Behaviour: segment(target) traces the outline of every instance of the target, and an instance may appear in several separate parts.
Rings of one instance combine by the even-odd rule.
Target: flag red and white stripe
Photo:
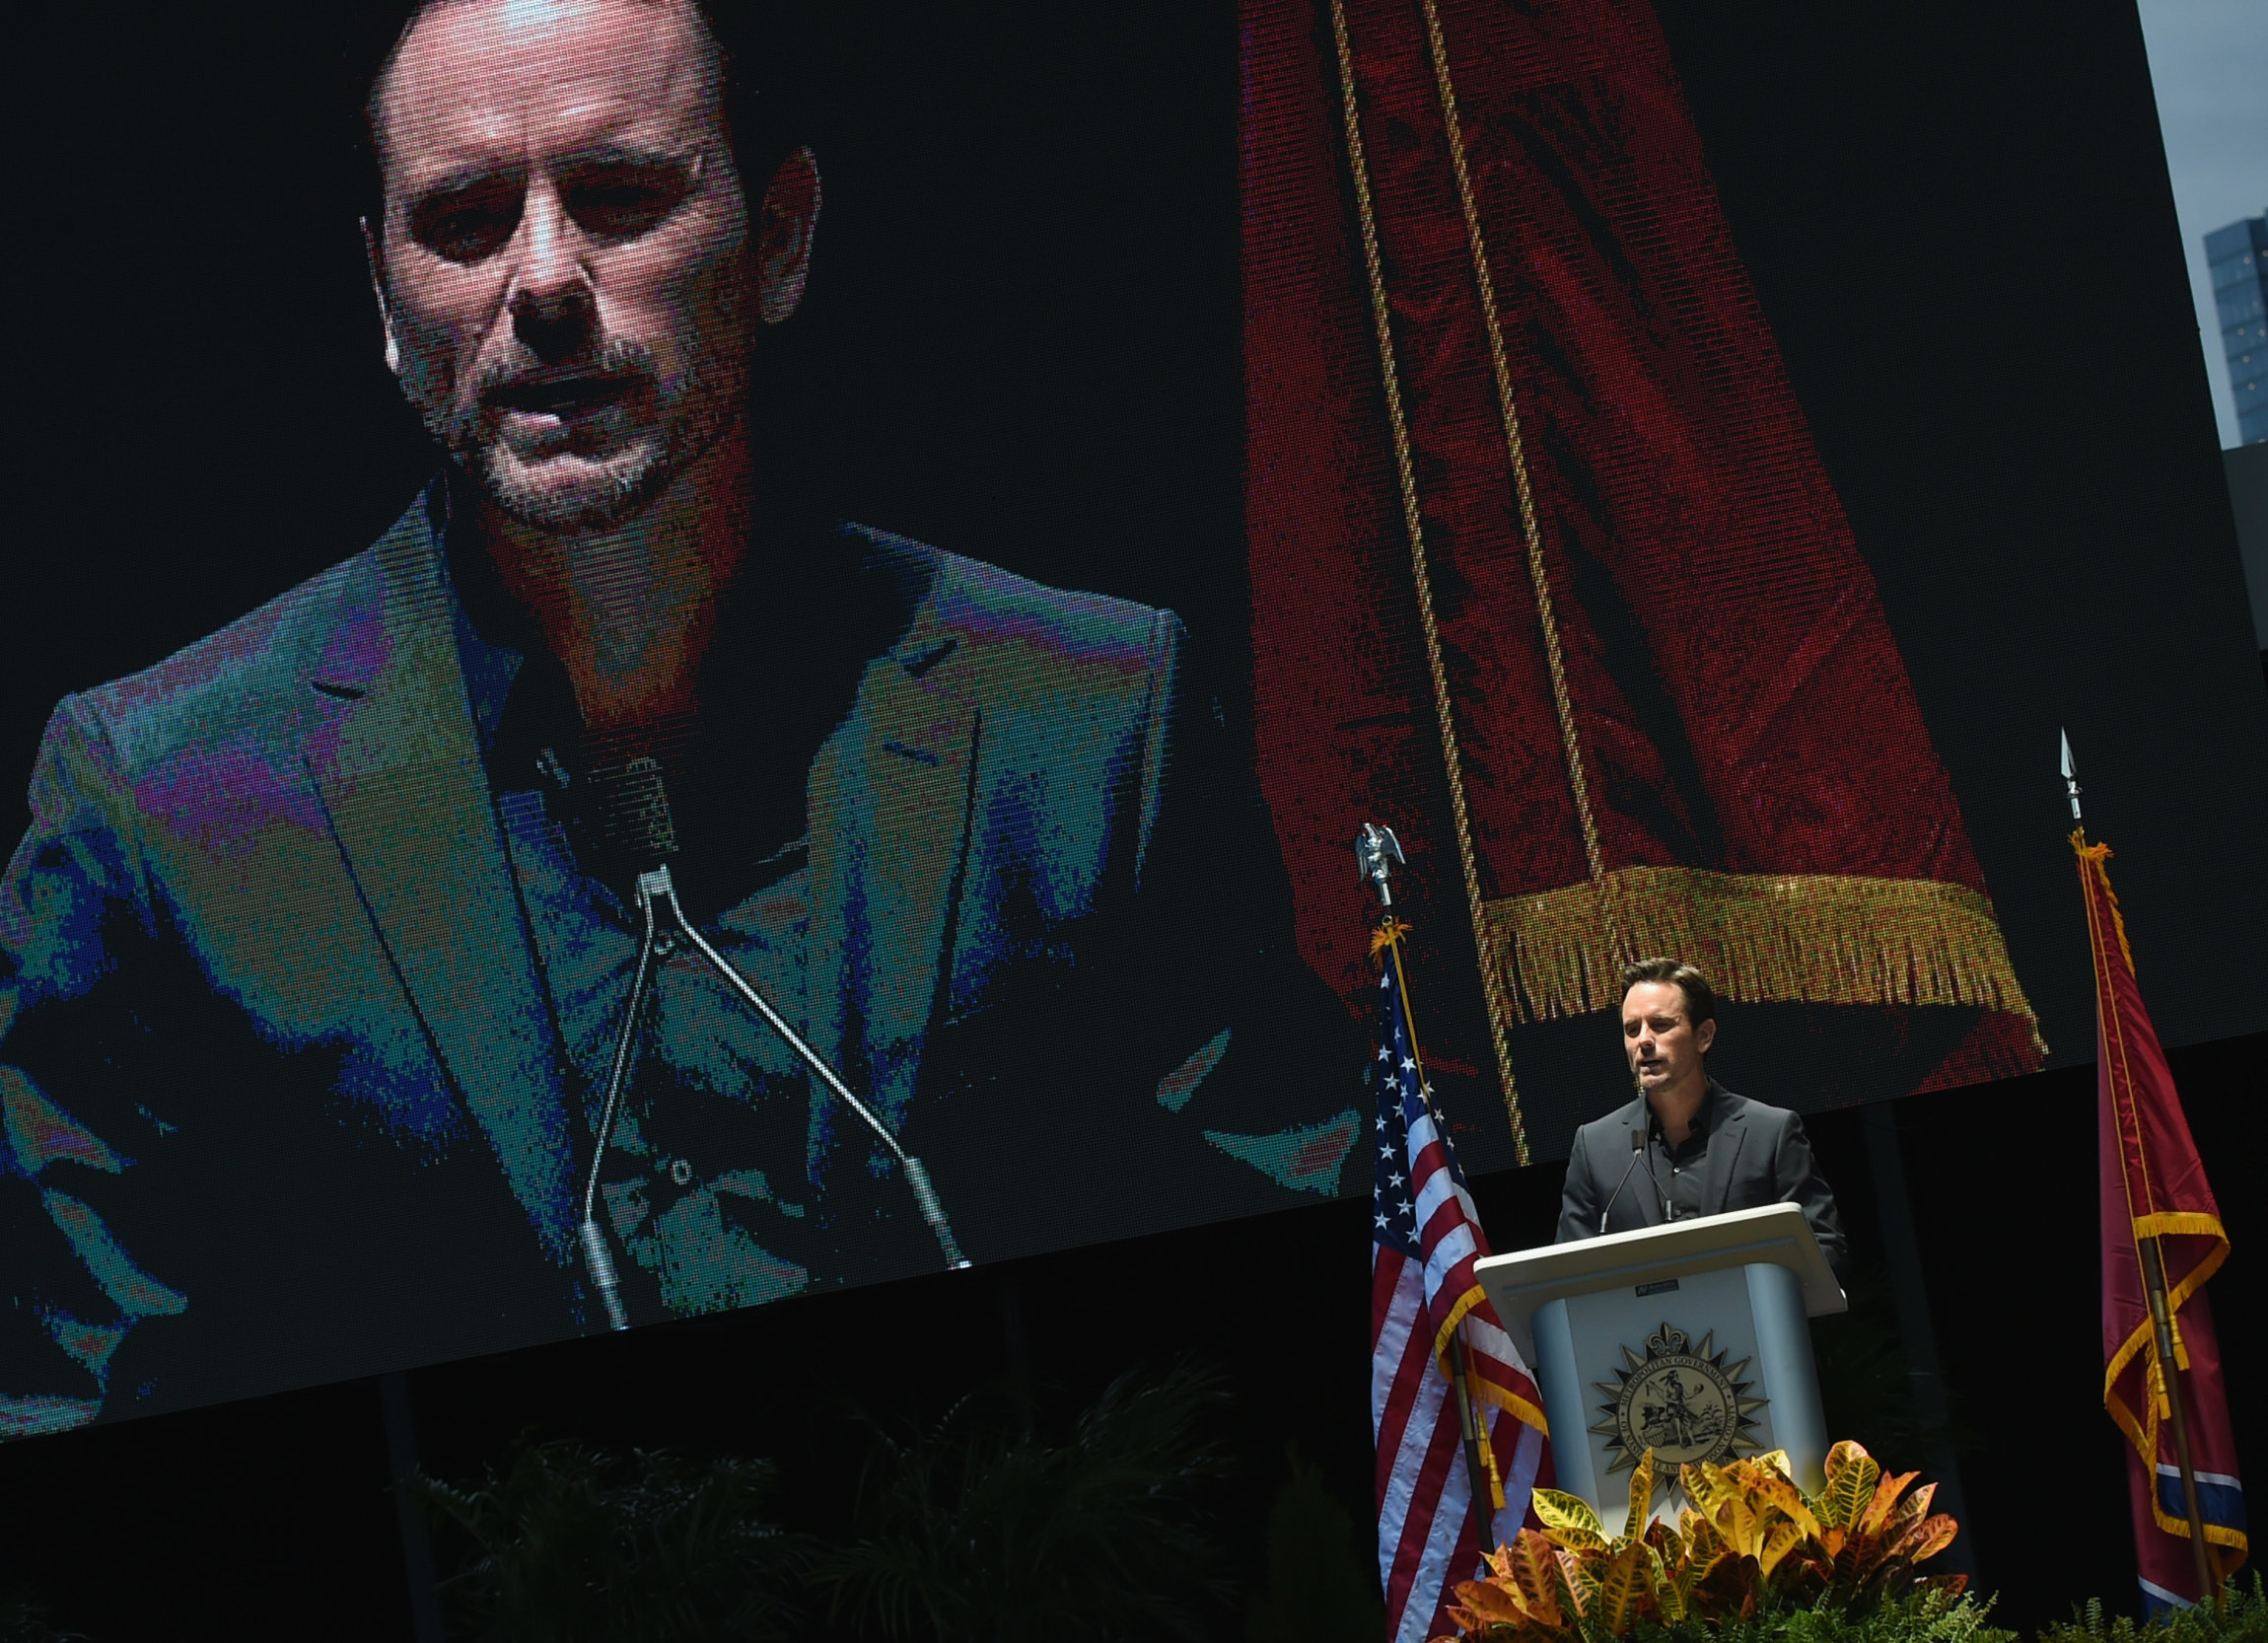
[[[1381,1574],[1392,1643],[1417,1643],[1452,1630],[1445,1608],[1456,1583],[1473,1578],[1481,1551],[1511,1539],[1527,1516],[1530,1489],[1552,1482],[1545,1423],[1533,1378],[1476,1283],[1474,1262],[1489,1251],[1454,1151],[1425,1080],[1407,1005],[1397,930],[1382,945],[1380,1036],[1373,1072],[1378,1104],[1375,1137],[1372,1409],[1376,1442]],[[1473,1500],[1451,1354],[1463,1354],[1467,1390],[1504,1504]]]

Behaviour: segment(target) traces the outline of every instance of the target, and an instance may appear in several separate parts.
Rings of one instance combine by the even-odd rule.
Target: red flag
[[[2149,1245],[2162,1259],[2184,1419],[2215,1583],[2233,1576],[2248,1555],[2242,1494],[2212,1314],[2202,1287],[2227,1256],[2229,1242],[2171,1077],[2135,981],[2132,955],[2104,864],[2111,851],[2075,833],[2095,979],[2106,1409],[2130,1442],[2129,1477],[2140,1576],[2147,1607],[2187,1606],[2202,1599],[2173,1432],[2171,1395],[2157,1342],[2145,1273]]]

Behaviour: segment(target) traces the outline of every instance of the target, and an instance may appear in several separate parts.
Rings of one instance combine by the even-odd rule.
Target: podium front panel
[[[1680,1462],[1786,1449],[1800,1483],[1816,1488],[1826,1454],[1801,1280],[1786,1266],[1758,1262],[1566,1297],[1539,1307],[1532,1316],[1533,1337],[1559,1487],[1591,1502],[1611,1531],[1625,1521],[1628,1484],[1640,1451],[1653,1447],[1659,1475],[1671,1476]],[[1666,1491],[1656,1495],[1655,1515],[1675,1518]]]

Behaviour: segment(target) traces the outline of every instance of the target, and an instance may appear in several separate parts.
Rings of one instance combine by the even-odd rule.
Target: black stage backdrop
[[[1266,1504],[1286,1475],[1286,1444],[1319,1466],[1356,1528],[1345,1556],[1367,1562],[1372,1464],[1367,1408],[1368,1211],[1346,1202],[585,1341],[416,1371],[407,1377],[427,1469],[456,1479],[507,1459],[519,1434],[772,1456],[788,1469],[782,1515],[796,1527],[840,1530],[864,1448],[845,1407],[933,1419],[959,1394],[1013,1373],[1003,1307],[1012,1294],[1042,1411],[1077,1407],[1125,1367],[1186,1351],[1229,1372],[1237,1399],[1225,1419],[1238,1459],[1235,1559],[1255,1586],[1263,1570]],[[2101,1410],[2091,1070],[2076,1068],[1894,1103],[1960,1452],[1970,1538],[1983,1588],[2002,1594],[1995,1621],[2028,1632],[2091,1594],[2129,1612],[2137,1606],[2121,1439]],[[0,1448],[0,1594],[28,1588],[94,1643],[407,1639],[409,1615],[377,1390],[360,1382],[98,1428]],[[1893,1330],[1862,1111],[1823,1113],[1809,1126],[1853,1237],[1855,1314],[1816,1324],[1833,1433],[1858,1436],[1901,1468],[1925,1464],[1913,1439],[1885,1442],[1880,1383],[1901,1377]],[[2199,1142],[2210,1161],[2259,1157],[2268,1140],[2258,1085],[2268,1035],[2172,1052]],[[2268,1202],[2229,1190],[2222,1206],[2235,1251],[2212,1286],[2228,1384],[2241,1390],[2268,1374]],[[1548,1239],[1557,1211],[1558,1170],[1544,1167],[1476,1180],[1478,1207],[1500,1248]],[[2268,1416],[2240,1395],[2232,1411],[2243,1470],[2268,1476]]]
[[[2255,855],[2268,816],[2268,718],[2138,17],[2131,0],[1993,8],[1821,9],[1782,3],[1728,9],[1673,0],[1659,7],[1739,247],[1885,607],[1987,876],[2013,958],[2058,1064],[2093,1058],[2089,959],[2055,762],[2057,728],[2067,726],[2082,768],[2090,834],[2115,846],[2114,873],[2157,1029],[2171,1043],[2268,1028],[2218,976],[2225,958],[2254,944],[2268,906],[2215,868]]]

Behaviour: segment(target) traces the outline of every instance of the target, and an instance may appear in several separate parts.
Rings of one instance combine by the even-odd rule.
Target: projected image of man
[[[690,0],[437,0],[410,15],[367,91],[370,178],[362,229],[387,364],[450,461],[378,543],[150,671],[65,699],[32,779],[33,822],[1,893],[0,1421],[18,1431],[521,1344],[602,1323],[576,1253],[584,1177],[598,1155],[599,1214],[634,1321],[712,1311],[938,1264],[901,1168],[711,970],[666,952],[618,1118],[600,1149],[598,1107],[639,947],[636,873],[661,838],[689,917],[926,1163],[964,1248],[980,1260],[1332,1194],[1355,1135],[1353,1023],[1296,959],[1275,844],[1169,611],[1045,586],[833,516],[766,432],[796,424],[765,364],[812,284],[823,197],[818,157],[778,130]],[[627,772],[658,780],[667,808],[620,828]],[[231,531],[291,531],[251,500]]]

